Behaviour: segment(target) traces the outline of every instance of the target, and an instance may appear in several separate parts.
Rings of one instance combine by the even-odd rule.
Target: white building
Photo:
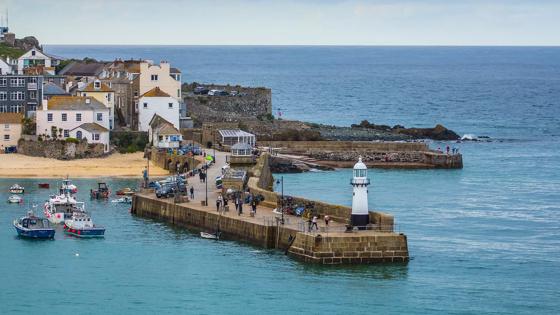
[[[179,101],[181,101],[181,76],[180,71],[174,68],[171,68],[169,63],[163,61],[158,65],[150,61],[145,61],[140,63],[139,75],[137,78],[138,81],[139,95],[147,93],[157,87],[165,93]]]
[[[106,152],[109,152],[109,108],[94,98],[89,97],[69,96],[53,96],[49,101],[44,101],[41,109],[36,112],[36,134],[48,138],[65,139],[71,137],[78,138],[78,131],[80,131],[82,138],[86,138],[91,143],[104,143]]]
[[[101,82],[99,79],[95,79],[94,81],[84,86],[79,90],[78,95],[85,97],[92,97],[94,98],[106,106],[110,110],[109,123],[110,130],[114,129],[114,122],[115,94],[114,90],[110,88],[107,84]]]
[[[0,75],[11,74],[13,74],[13,70],[11,65],[5,60],[1,58],[0,59]]]
[[[238,143],[245,143],[250,145],[254,147],[256,142],[256,138],[254,134],[238,129],[226,129],[218,131],[219,135],[219,140],[221,145],[225,145],[232,146]]]
[[[369,222],[368,190],[368,186],[371,182],[367,177],[367,166],[362,162],[362,158],[360,157],[358,162],[353,166],[353,177],[351,181],[353,188],[352,208],[351,221],[352,225],[357,227],[364,228]]]
[[[182,140],[182,136],[178,129],[174,127],[174,125],[157,114],[153,116],[150,122],[149,135],[149,140],[154,147],[161,148],[178,148]]]
[[[36,48],[33,48],[28,51],[18,58],[18,62],[17,67],[18,74],[24,74],[24,69],[32,67],[43,67],[47,71],[52,71],[52,74],[54,74],[54,67],[59,64],[59,60],[58,60]]]
[[[156,87],[140,96],[138,104],[138,122],[139,120],[138,129],[140,131],[148,131],[150,127],[150,122],[154,116],[156,114],[172,124],[175,128],[179,129],[179,101],[175,98],[172,97],[158,87]]]

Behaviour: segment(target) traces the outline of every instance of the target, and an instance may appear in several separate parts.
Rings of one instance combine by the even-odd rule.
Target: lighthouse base
[[[359,227],[359,229],[365,229],[365,228],[369,223],[369,214],[352,214],[351,217],[351,224],[354,226]]]

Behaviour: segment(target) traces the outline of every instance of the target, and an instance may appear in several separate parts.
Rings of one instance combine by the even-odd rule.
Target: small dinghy
[[[49,222],[47,219],[38,217],[33,214],[33,211],[29,211],[27,216],[23,217],[18,220],[14,220],[13,224],[19,236],[23,237],[34,238],[53,238],[55,234],[55,229],[51,227]]]
[[[65,234],[66,234],[82,238],[104,237],[105,229],[104,227],[96,226],[93,222],[90,216],[84,212],[73,212],[71,219],[65,221],[64,230]]]
[[[221,232],[217,232],[213,234],[208,233],[204,232],[200,232],[200,235],[202,238],[209,239],[219,240]]]
[[[50,188],[50,184],[48,183],[39,183],[38,186],[40,188],[46,189]]]
[[[23,203],[23,198],[21,196],[15,195],[11,195],[8,199],[8,203]]]
[[[24,192],[24,187],[23,187],[18,184],[14,184],[14,185],[10,187],[9,192],[13,194],[23,194]]]
[[[128,188],[128,187],[117,191],[116,194],[116,195],[123,196],[129,196],[134,194],[135,193],[134,189]]]
[[[110,202],[114,203],[119,203],[132,204],[132,197],[128,196],[123,197],[118,199],[115,199]]]

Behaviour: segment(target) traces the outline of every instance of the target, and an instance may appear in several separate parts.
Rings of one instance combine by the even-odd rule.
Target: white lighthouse
[[[367,177],[367,167],[362,161],[361,155],[358,162],[353,166],[353,177],[351,181],[353,188],[352,211],[351,218],[351,222],[353,226],[365,227],[369,222],[368,195],[368,186],[371,182]]]

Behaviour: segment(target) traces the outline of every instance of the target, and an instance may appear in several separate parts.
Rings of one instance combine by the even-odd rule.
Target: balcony
[[[30,90],[37,90],[38,87],[37,83],[27,83],[27,89]]]
[[[358,186],[368,186],[370,183],[370,179],[368,178],[354,178],[350,180],[351,185]]]

